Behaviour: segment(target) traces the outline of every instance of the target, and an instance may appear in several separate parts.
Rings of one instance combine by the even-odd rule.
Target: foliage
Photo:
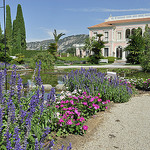
[[[54,33],[53,33],[56,46],[56,52],[58,52],[58,42],[60,38],[64,35],[66,34],[63,33],[57,34],[56,28],[55,30],[54,28]]]
[[[73,56],[75,57],[58,57],[58,59],[66,61],[86,61],[87,59],[88,58],[84,58]]]
[[[37,87],[33,91],[29,93],[27,98],[24,94],[23,96],[22,85],[22,80],[19,75],[16,74],[16,69],[14,65],[14,71],[12,71],[11,79],[9,83],[10,84],[10,88],[8,93],[5,93],[4,90],[5,87],[3,86],[6,73],[6,71],[0,72],[0,128],[0,145],[1,149],[8,149],[6,150],[14,149],[18,150],[22,149],[26,150],[27,149],[33,149],[37,150],[38,149],[40,150],[45,149],[45,141],[50,140],[49,144],[47,148],[51,149],[54,145],[54,141],[48,136],[50,132],[50,128],[49,127],[54,117],[54,111],[50,108],[52,107],[46,107],[52,104],[55,100],[55,92],[53,88],[48,95],[47,99],[44,99],[44,89],[43,85],[41,88],[41,81],[39,71],[40,67],[40,63],[36,69],[38,70],[38,74],[36,78]],[[70,150],[71,148],[71,144],[67,149]],[[55,107],[52,108],[55,109]]]
[[[39,53],[47,53],[47,51],[45,50],[39,51],[41,50],[25,50],[24,53],[25,58],[32,58]]]
[[[68,48],[66,51],[66,53],[72,54],[76,54],[76,48],[74,47],[70,47],[72,48]]]
[[[76,91],[71,92],[67,91],[66,92],[62,91],[60,97],[57,102],[57,99],[56,102],[55,108],[56,106],[57,110],[56,116],[57,114],[57,119],[55,123],[57,123],[57,126],[53,127],[54,125],[54,123],[51,124],[51,129],[58,133],[56,134],[59,135],[65,135],[69,133],[74,134],[78,134],[83,135],[86,131],[88,128],[88,126],[84,125],[85,121],[98,112],[103,110],[107,109],[107,103],[111,101],[108,101],[110,100],[104,101],[100,98],[100,93],[98,93],[98,95],[93,97],[89,95],[85,92],[81,92],[81,90],[79,93]]]
[[[20,52],[20,54],[16,54],[17,59],[16,57],[15,62],[16,60],[19,64],[23,64],[24,62],[24,54],[23,56]]]
[[[150,26],[149,28],[147,24],[145,27],[145,31],[143,35],[145,47],[145,50],[141,58],[141,61],[140,61],[142,69],[147,72],[150,72]]]
[[[127,57],[127,62],[133,64],[139,64],[140,62],[141,55],[143,54],[144,50],[144,40],[141,33],[141,28],[137,28],[139,29],[135,29],[134,33],[129,37],[128,45],[125,49],[125,51],[128,51],[129,53]]]
[[[114,62],[116,58],[117,57],[105,57],[102,59],[108,59],[108,63],[114,63]]]
[[[119,82],[121,81],[117,78],[108,79],[105,77],[105,73],[97,72],[97,70],[95,69],[90,68],[89,70],[86,70],[82,68],[81,70],[71,71],[68,76],[66,79],[66,77],[64,78],[65,86],[69,88],[67,89],[70,91],[76,90],[75,89],[79,90],[80,89],[84,91],[93,96],[98,94],[99,93],[101,94],[101,98],[104,100],[108,100],[108,99],[115,102],[127,102],[131,96],[132,94],[132,88],[128,86],[127,82]]]
[[[6,36],[7,44],[9,55],[13,56],[12,55],[12,24],[11,17],[10,6],[8,5],[6,5]]]
[[[136,79],[138,78],[134,78],[129,80],[131,84],[132,83],[137,89],[141,90],[150,91],[150,79],[146,79],[140,78]]]
[[[89,50],[93,52],[94,54],[89,57],[88,60],[91,64],[98,64],[99,63],[99,59],[102,57],[101,50],[101,49],[105,47],[104,44],[106,43],[102,41],[101,38],[103,35],[101,34],[97,34],[98,40],[95,40],[93,36],[93,38],[86,39],[84,48],[85,50]]]
[[[5,53],[0,51],[0,60],[1,62],[5,62],[6,60],[7,63],[11,61],[12,59],[8,54],[7,52],[6,55],[6,59],[5,57]]]
[[[53,55],[49,54],[48,52],[46,53],[40,52],[42,53],[39,53],[35,56],[34,57],[32,61],[30,62],[30,66],[31,68],[35,68],[35,63],[41,61],[42,65],[41,68],[42,66],[42,70],[53,70],[54,68],[54,63],[55,59]]]
[[[57,50],[56,45],[56,43],[50,43],[50,44],[48,48],[48,52],[52,55],[53,55],[55,59],[57,59],[56,54]]]
[[[18,53],[23,53],[24,50],[26,50],[26,36],[25,25],[23,16],[22,9],[20,4],[18,4],[17,11],[16,19],[13,22],[13,55],[17,54]]]

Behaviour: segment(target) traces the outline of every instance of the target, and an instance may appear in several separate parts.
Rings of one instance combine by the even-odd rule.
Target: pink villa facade
[[[103,34],[102,40],[108,43],[105,44],[105,48],[102,49],[102,53],[104,57],[108,57],[110,56],[119,58],[123,60],[126,60],[126,57],[128,53],[124,51],[124,48],[127,46],[128,38],[133,32],[133,30],[138,28],[139,26],[142,30],[142,34],[143,34],[145,30],[145,26],[147,23],[150,27],[150,13],[148,14],[143,14],[133,15],[121,16],[113,17],[111,16],[102,23],[89,27],[88,26],[89,32],[89,37],[93,37],[94,35],[96,38],[96,34]],[[86,56],[85,54],[82,55]],[[81,54],[81,51],[80,52]]]

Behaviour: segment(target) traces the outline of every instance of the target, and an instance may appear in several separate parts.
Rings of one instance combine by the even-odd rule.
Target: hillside
[[[90,37],[89,36],[84,34],[79,34],[81,35],[74,35],[66,37],[62,39],[60,39],[58,43],[59,47],[58,49],[61,51],[65,51],[69,48],[73,46],[73,44],[83,44],[86,38]],[[52,39],[48,40],[41,41],[31,42],[27,43],[27,49],[30,50],[40,50],[42,48],[43,50],[47,49],[47,48],[49,44],[54,42],[54,40]]]

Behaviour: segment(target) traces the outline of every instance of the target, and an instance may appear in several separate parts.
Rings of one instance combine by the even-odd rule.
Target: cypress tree
[[[11,17],[10,6],[8,5],[6,5],[6,38],[8,50],[9,54],[12,55],[12,26]]]
[[[16,24],[16,20],[14,20],[13,23],[13,35],[12,33],[13,41],[13,50],[12,55],[13,55],[17,54],[17,34],[18,32]]]
[[[23,16],[22,9],[20,4],[18,4],[17,11],[16,20],[14,20],[13,25],[13,40],[14,44],[13,48],[16,55],[17,52],[19,52],[23,53],[24,50],[26,50],[26,38],[25,25]],[[21,50],[17,49],[20,47],[20,38],[21,40]]]
[[[3,32],[1,27],[1,23],[0,26],[0,52],[3,51],[4,47],[4,36],[2,32]]]

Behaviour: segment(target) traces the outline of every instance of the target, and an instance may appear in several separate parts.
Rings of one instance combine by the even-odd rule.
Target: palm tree
[[[56,46],[56,53],[58,49],[58,42],[60,38],[64,35],[66,34],[62,33],[61,33],[57,35],[57,33],[56,29],[54,29],[54,33],[53,33]]]

